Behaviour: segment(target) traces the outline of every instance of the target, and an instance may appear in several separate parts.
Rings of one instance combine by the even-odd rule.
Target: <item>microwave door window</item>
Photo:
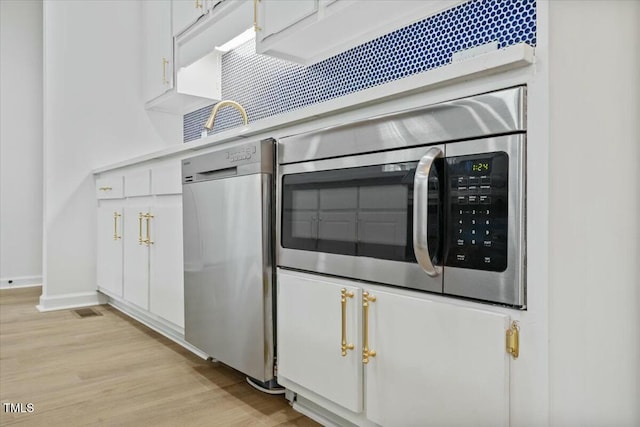
[[[281,239],[283,247],[311,251],[403,261],[415,262],[411,241],[413,179],[416,163],[410,162],[284,175],[283,180],[282,232]]]

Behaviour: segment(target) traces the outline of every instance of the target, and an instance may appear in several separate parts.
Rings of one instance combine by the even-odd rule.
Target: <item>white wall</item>
[[[640,48],[640,1],[554,2],[550,3],[550,110],[550,201],[550,268],[549,272],[550,358],[550,409],[552,426],[639,426],[640,422]]]
[[[146,112],[143,107],[142,94],[142,47],[140,43],[141,4],[137,1],[73,1],[51,0],[44,3],[44,168],[45,178],[44,195],[44,282],[40,308],[46,310],[66,305],[81,304],[88,295],[95,295],[95,248],[96,204],[91,169],[181,142],[182,117]]]
[[[42,1],[6,1],[0,2],[0,288],[41,283],[42,277],[42,91]]]

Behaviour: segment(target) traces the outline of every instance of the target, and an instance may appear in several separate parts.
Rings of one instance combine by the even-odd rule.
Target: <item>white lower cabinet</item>
[[[302,277],[280,274],[278,278],[278,316],[277,321],[278,343],[278,375],[286,378],[354,412],[362,412],[362,376],[363,372],[361,364],[359,319],[361,292],[359,288],[330,282],[323,282]],[[353,344],[352,349],[345,349],[343,357],[342,344],[342,305],[343,293],[345,301],[345,340],[347,345]]]
[[[132,303],[145,310],[149,310],[149,246],[153,243],[147,242],[147,225],[150,231],[150,214],[148,206],[137,206],[124,208],[125,227],[126,233],[124,240],[124,299],[128,302]]]
[[[182,223],[182,206],[177,203],[172,205],[152,207],[153,218],[151,220],[154,242],[150,247],[150,257],[149,262],[150,274],[149,311],[182,328],[184,323],[183,258],[182,250],[183,246]]]
[[[127,233],[124,244],[124,299],[129,302],[166,320],[180,327],[184,327],[184,306],[182,252],[182,207],[177,203],[159,204],[155,206],[137,206],[125,208],[125,226]]]
[[[123,242],[122,238],[123,224],[123,210],[121,206],[117,205],[115,206],[99,206],[97,216],[97,284],[98,288],[113,296],[122,297],[123,293]]]
[[[358,425],[407,426],[505,426],[509,424],[509,380],[510,358],[505,349],[505,334],[510,320],[508,315],[432,300],[425,293],[414,297],[384,288],[349,281],[278,270],[278,381],[305,398]],[[347,344],[353,344],[353,350],[346,349],[346,356],[342,356],[343,329]],[[344,327],[342,313],[343,288],[347,294]],[[362,353],[369,349],[369,358]],[[337,407],[347,409],[341,413]]]

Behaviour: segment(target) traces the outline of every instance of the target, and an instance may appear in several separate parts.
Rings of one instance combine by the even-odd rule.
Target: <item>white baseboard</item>
[[[42,282],[42,276],[22,276],[24,277],[6,278],[0,278],[0,289],[8,289],[30,287],[41,286]]]
[[[35,307],[42,312],[59,310],[82,307],[92,306],[105,304],[108,301],[106,297],[96,291],[89,292],[66,294],[54,296],[40,296],[40,304]]]
[[[128,316],[157,332],[195,354],[203,359],[208,359],[210,356],[185,341],[183,330],[178,330],[169,323],[154,315],[131,304],[109,295],[108,300],[108,304]]]

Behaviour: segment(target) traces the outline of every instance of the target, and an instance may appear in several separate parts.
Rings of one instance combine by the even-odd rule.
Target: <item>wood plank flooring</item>
[[[164,337],[108,306],[94,307],[102,316],[80,318],[70,310],[40,313],[35,308],[42,290],[38,288],[0,290],[0,404],[0,425],[87,426],[99,425],[122,426],[317,426],[318,424],[294,411],[283,396],[272,396],[259,392],[247,384],[243,375],[221,364],[205,361]],[[4,402],[33,404],[33,412],[17,413],[5,412]]]

